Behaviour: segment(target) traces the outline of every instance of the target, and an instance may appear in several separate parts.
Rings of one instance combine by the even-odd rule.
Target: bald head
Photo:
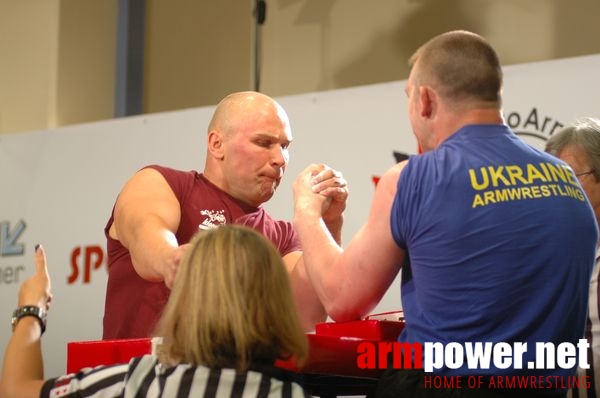
[[[230,94],[220,101],[208,126],[208,132],[214,130],[218,130],[227,135],[241,130],[250,125],[254,125],[260,118],[278,118],[285,127],[289,130],[289,122],[288,117],[284,109],[272,98],[262,93],[251,91],[243,91]]]
[[[448,100],[456,102],[465,101],[475,102],[480,106],[499,107],[501,103],[502,71],[498,57],[491,45],[481,36],[467,31],[459,30],[445,33],[435,37],[420,47],[410,59],[410,63],[415,81],[418,85],[429,85],[433,87]]]

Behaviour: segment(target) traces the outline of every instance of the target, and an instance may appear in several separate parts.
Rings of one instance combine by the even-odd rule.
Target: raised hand
[[[37,245],[34,255],[35,272],[34,275],[25,280],[20,287],[18,297],[18,306],[32,305],[37,306],[47,311],[49,310],[51,299],[52,301],[51,283],[47,268],[45,251],[41,245]]]

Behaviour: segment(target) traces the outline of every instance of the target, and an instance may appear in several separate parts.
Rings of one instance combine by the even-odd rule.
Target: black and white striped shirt
[[[84,369],[80,372],[48,380],[44,383],[40,397],[52,398],[67,397],[201,397],[257,397],[304,398],[309,396],[300,385],[293,381],[285,371],[272,367],[253,367],[243,374],[229,368],[211,369],[206,367],[181,364],[174,367],[165,367],[159,364],[156,357],[152,355],[134,358],[127,364],[123,364]]]

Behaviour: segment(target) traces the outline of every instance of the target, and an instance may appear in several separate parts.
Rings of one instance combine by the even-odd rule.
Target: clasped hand
[[[312,164],[303,170],[297,177],[294,183],[294,191],[295,209],[303,216],[307,216],[322,217],[325,223],[331,223],[342,218],[345,209],[348,192],[347,182],[343,177],[341,172],[335,170],[324,164]]]

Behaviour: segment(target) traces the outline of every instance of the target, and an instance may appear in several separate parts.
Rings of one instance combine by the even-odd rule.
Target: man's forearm
[[[342,244],[342,235],[343,219],[344,219],[343,215],[340,215],[336,220],[332,221],[325,221],[325,224],[332,237],[337,243],[337,244],[341,246]]]
[[[305,331],[313,331],[317,323],[324,322],[327,317],[326,311],[307,274],[303,258],[301,257],[295,266],[290,276],[290,282],[296,305],[303,327]]]
[[[126,246],[130,252],[133,266],[136,271],[143,279],[154,282],[159,282],[164,280],[168,268],[172,261],[173,253],[178,247],[178,243],[174,234],[170,231],[164,229],[161,231],[156,231],[152,233],[147,232],[137,235],[128,241]]]

